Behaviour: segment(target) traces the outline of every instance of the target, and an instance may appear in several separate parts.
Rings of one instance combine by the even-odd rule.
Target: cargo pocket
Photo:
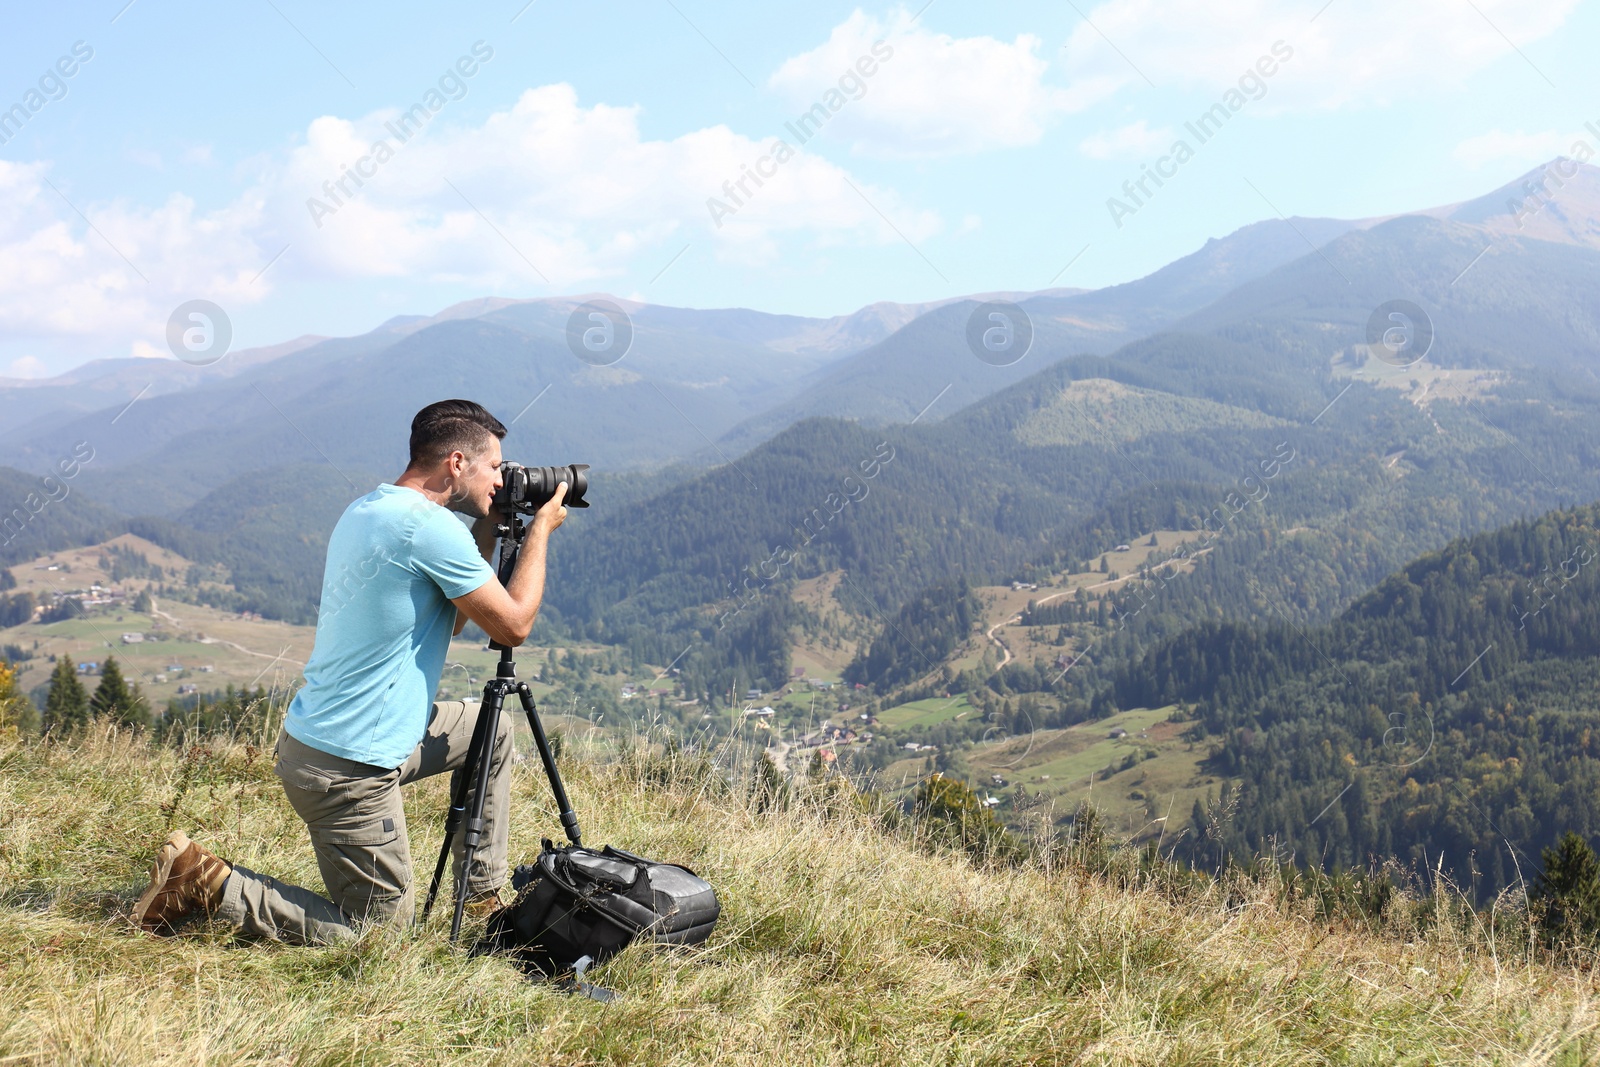
[[[328,774],[295,764],[289,764],[279,761],[273,769],[284,784],[307,792],[318,793],[328,793],[333,780]]]
[[[409,920],[411,916],[398,914],[410,898],[411,870],[409,843],[404,832],[403,816],[397,813],[349,816],[311,826],[310,833],[329,898],[350,917],[382,923],[397,919]]]
[[[336,812],[340,806],[340,799],[337,794],[330,794],[334,782],[330,775],[301,765],[280,760],[274,769],[280,780],[286,797],[300,818],[309,826],[314,826]]]

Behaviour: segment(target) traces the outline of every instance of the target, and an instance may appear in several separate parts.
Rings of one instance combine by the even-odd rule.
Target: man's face
[[[458,454],[451,455],[454,469],[450,509],[478,518],[488,517],[493,511],[493,498],[502,484],[501,466],[502,462],[501,442],[494,435],[486,433],[474,456],[457,459]]]

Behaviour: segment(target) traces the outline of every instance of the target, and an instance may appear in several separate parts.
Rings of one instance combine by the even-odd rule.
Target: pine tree
[[[958,779],[942,774],[936,774],[923,780],[915,790],[913,809],[930,841],[938,844],[961,849],[980,859],[1010,858],[1020,854],[1021,844],[1008,832],[992,810],[983,804],[975,791]]]
[[[148,726],[151,719],[148,705],[137,685],[130,686],[124,678],[113,656],[108,656],[102,668],[101,680],[89,704],[91,712],[95,715],[113,718],[128,725]]]
[[[1575,832],[1567,831],[1554,848],[1544,849],[1542,853],[1544,868],[1534,886],[1534,898],[1542,906],[1539,921],[1549,943],[1571,947],[1593,945],[1600,934],[1600,860],[1587,842]]]
[[[63,733],[72,731],[86,724],[88,717],[88,696],[77,676],[74,665],[69,656],[58,656],[50,682],[43,719],[43,729],[47,732]]]

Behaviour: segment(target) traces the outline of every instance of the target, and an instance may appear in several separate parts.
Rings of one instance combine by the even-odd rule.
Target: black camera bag
[[[526,972],[553,979],[581,973],[589,966],[603,964],[637,938],[677,945],[695,945],[707,940],[721,911],[713,888],[686,867],[654,862],[610,846],[598,851],[572,845],[556,848],[547,838],[535,862],[517,867],[511,879],[516,899],[490,919],[483,938],[473,951],[507,954]]]

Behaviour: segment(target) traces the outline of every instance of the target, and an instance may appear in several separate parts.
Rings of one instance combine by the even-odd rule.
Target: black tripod
[[[527,716],[537,748],[556,801],[565,833],[574,846],[581,843],[577,817],[568,799],[527,682],[517,680],[512,648],[494,641],[490,645],[501,653],[495,677],[486,682],[480,711],[446,819],[444,839],[421,917],[426,922],[434,905],[457,831],[464,835],[464,854],[455,888],[455,904],[450,936],[452,941],[458,940],[466,899],[466,885],[471,863],[481,842],[484,825],[483,815],[490,775],[490,747],[495,743],[505,698],[515,691]],[[510,526],[501,526],[499,577],[503,584],[509,585],[525,530],[524,515],[513,513]],[[467,799],[470,788],[472,802],[469,811]]]

